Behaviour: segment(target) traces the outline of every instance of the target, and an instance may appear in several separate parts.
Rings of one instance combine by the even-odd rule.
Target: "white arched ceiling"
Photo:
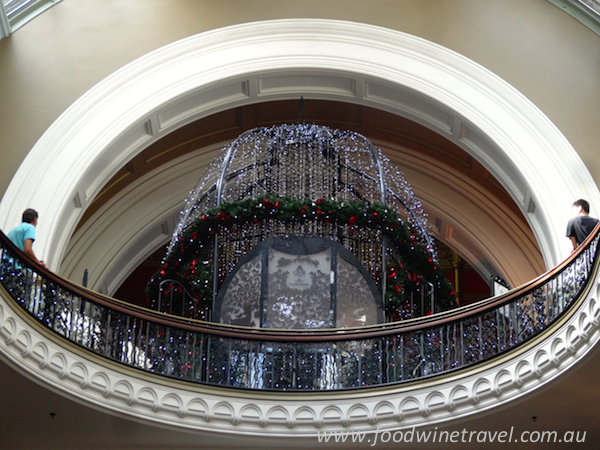
[[[176,225],[191,187],[195,186],[203,172],[219,153],[222,145],[215,145],[174,159],[147,174],[126,187],[113,197],[94,214],[73,236],[69,243],[61,268],[62,275],[74,281],[81,280],[85,269],[89,271],[88,286],[93,290],[112,296],[131,272],[159,247],[167,244]]]
[[[403,148],[390,148],[389,144],[374,142],[382,148],[391,161],[401,168],[428,215],[436,237],[461,255],[479,274],[484,280],[488,280],[493,276],[500,276],[514,288],[533,279],[544,271],[543,263],[539,258],[539,250],[530,229],[523,222],[516,213],[467,176],[437,160],[432,160],[421,153]]]
[[[413,120],[452,140],[480,161],[503,185],[524,213],[537,239],[547,266],[555,265],[568,253],[568,243],[564,236],[567,206],[575,198],[585,196],[595,203],[600,203],[600,194],[584,164],[565,138],[537,108],[512,87],[484,68],[445,48],[404,33],[364,24],[316,19],[280,20],[244,24],[199,34],[164,47],[129,64],[94,87],[60,116],[35,145],[13,178],[0,205],[0,226],[4,228],[27,207],[37,208],[45,219],[39,228],[35,251],[57,271],[70,238],[86,207],[117,170],[148,145],[187,123],[229,108],[259,102],[303,97],[351,102],[384,110]]]

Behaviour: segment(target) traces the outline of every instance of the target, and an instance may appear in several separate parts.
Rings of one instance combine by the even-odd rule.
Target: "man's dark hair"
[[[587,214],[589,214],[590,209],[590,205],[589,204],[586,200],[582,199],[578,199],[580,200],[576,200],[573,204],[573,206],[580,207],[581,207],[583,211]]]
[[[32,223],[37,217],[38,219],[38,214],[35,210],[31,209],[28,209],[23,212],[22,219],[23,222]]]

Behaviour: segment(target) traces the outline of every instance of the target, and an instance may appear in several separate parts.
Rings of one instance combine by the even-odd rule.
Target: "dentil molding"
[[[10,300],[5,290],[0,287],[0,356],[8,363],[40,384],[70,397],[112,413],[179,429],[243,435],[312,437],[323,431],[391,431],[414,427],[434,426],[471,416],[505,404],[528,394],[552,381],[579,362],[600,340],[600,308],[596,299],[600,280],[596,273],[585,296],[575,305],[570,313],[525,345],[476,366],[437,377],[397,385],[336,392],[298,393],[250,391],[188,383],[130,369],[78,348],[31,319]]]

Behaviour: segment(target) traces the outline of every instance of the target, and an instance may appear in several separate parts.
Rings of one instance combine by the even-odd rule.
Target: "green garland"
[[[444,309],[453,306],[455,294],[442,269],[435,263],[429,250],[411,234],[406,223],[398,219],[396,212],[387,206],[377,203],[369,204],[355,201],[341,202],[321,198],[317,200],[302,200],[285,197],[267,196],[235,202],[226,203],[207,211],[199,217],[183,232],[164,261],[162,266],[149,282],[147,292],[151,295],[156,294],[159,281],[170,278],[175,279],[189,288],[196,298],[208,301],[212,298],[212,267],[205,262],[212,248],[213,236],[220,228],[240,224],[257,223],[269,219],[292,223],[319,221],[351,227],[362,227],[380,230],[385,234],[401,256],[402,261],[390,264],[388,268],[386,296],[389,306],[398,308],[404,301],[404,292],[410,284],[418,286],[423,279],[433,283],[436,297]]]

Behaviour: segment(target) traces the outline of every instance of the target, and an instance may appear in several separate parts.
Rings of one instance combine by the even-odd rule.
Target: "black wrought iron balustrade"
[[[403,322],[342,330],[284,331],[236,327],[174,317],[129,305],[82,288],[35,265],[1,234],[0,283],[13,300],[39,322],[64,338],[98,355],[154,374],[205,384],[267,390],[330,390],[355,388],[405,382],[457,370],[492,358],[525,342],[545,329],[568,309],[582,292],[595,267],[599,235],[597,230],[584,246],[558,267],[528,284],[504,295],[449,312]]]
[[[173,316],[205,321],[211,320],[211,315],[210,306],[199,298],[191,293],[180,283],[176,280],[170,279],[165,279],[159,283],[158,295],[150,300],[150,309]]]

